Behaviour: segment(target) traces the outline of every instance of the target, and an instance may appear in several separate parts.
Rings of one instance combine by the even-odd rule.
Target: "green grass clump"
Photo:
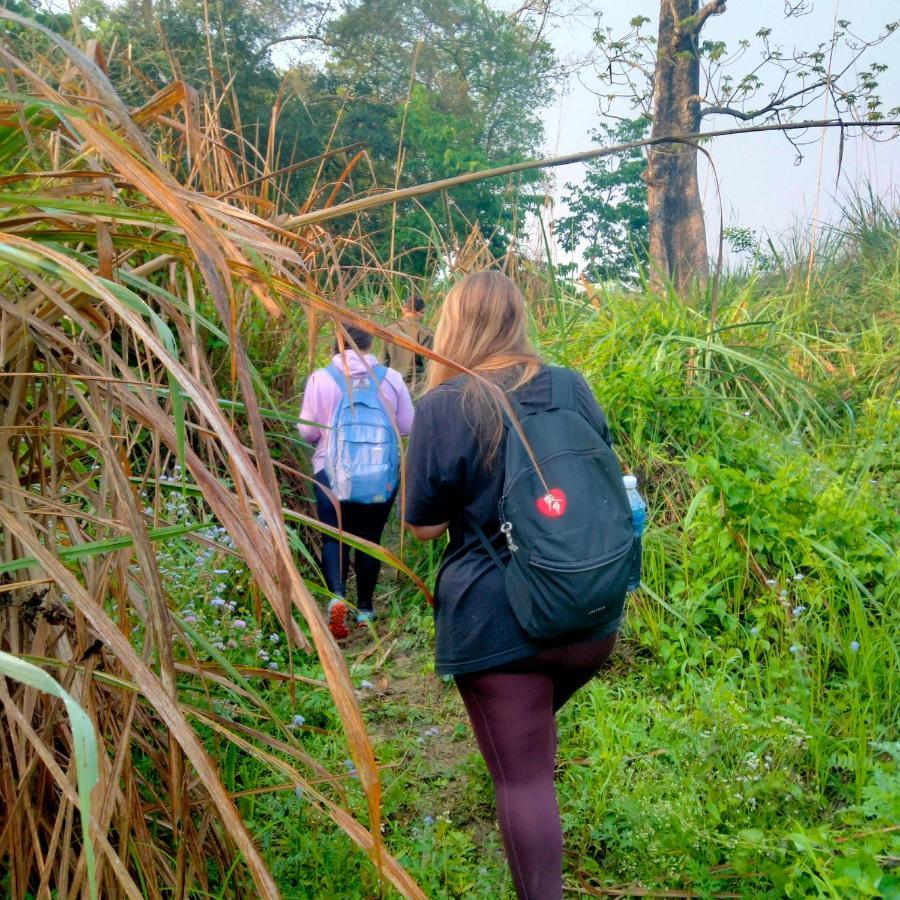
[[[645,542],[645,589],[633,599],[625,633],[625,657],[608,678],[595,682],[566,709],[561,730],[562,796],[574,869],[596,885],[631,883],[755,896],[896,896],[898,763],[898,634],[896,526],[900,417],[896,391],[897,329],[888,305],[868,306],[872,294],[898,296],[898,231],[879,219],[878,228],[847,235],[806,296],[802,278],[771,276],[768,281],[725,282],[716,329],[710,331],[702,303],[698,310],[651,296],[609,297],[590,316],[572,300],[565,344],[547,338],[552,354],[586,373],[606,410],[623,460],[639,475],[649,501],[651,526]]]

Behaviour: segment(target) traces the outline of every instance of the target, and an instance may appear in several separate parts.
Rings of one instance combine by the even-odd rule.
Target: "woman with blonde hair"
[[[517,548],[499,521],[498,506],[504,485],[506,444],[519,437],[509,432],[502,396],[522,415],[552,407],[559,382],[568,390],[575,418],[588,423],[597,446],[611,457],[608,424],[582,375],[545,365],[528,341],[524,298],[514,282],[499,271],[482,271],[463,278],[447,295],[435,335],[434,351],[480,378],[441,363],[430,363],[427,391],[416,412],[407,455],[406,521],[414,536],[426,541],[450,532],[435,591],[436,672],[454,676],[495,787],[499,823],[517,895],[532,900],[553,900],[562,896],[562,832],[554,785],[556,746],[555,712],[598,671],[614,647],[623,609],[621,601],[604,610],[589,630],[548,640],[535,637],[524,629],[510,602],[502,568]]]

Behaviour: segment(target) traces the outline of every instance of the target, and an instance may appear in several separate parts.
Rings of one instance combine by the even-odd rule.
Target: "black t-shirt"
[[[435,525],[450,521],[450,540],[442,560],[435,591],[436,669],[439,674],[457,674],[484,670],[532,655],[553,643],[531,639],[520,626],[507,600],[503,574],[484,548],[467,518],[471,515],[490,539],[499,537],[498,507],[504,479],[506,434],[490,472],[481,463],[477,436],[462,407],[462,390],[468,376],[458,376],[426,394],[417,407],[406,458],[406,520],[413,525]],[[604,441],[611,445],[607,423],[585,379],[572,371],[578,410],[593,425]],[[550,371],[544,366],[533,379],[512,394],[523,407],[540,409],[550,405]],[[618,619],[583,639],[604,637],[618,627]],[[493,543],[504,562],[509,554],[501,538]]]

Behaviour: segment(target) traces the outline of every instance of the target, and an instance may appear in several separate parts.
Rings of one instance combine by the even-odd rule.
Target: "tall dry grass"
[[[267,763],[350,836],[404,896],[423,896],[381,841],[380,776],[347,669],[292,555],[254,375],[237,325],[245,311],[260,307],[275,319],[293,302],[316,314],[361,318],[341,305],[353,284],[339,267],[339,249],[322,229],[283,230],[268,181],[239,153],[211,107],[185,85],[175,81],[137,110],[127,109],[104,73],[105,60],[95,45],[81,50],[32,22],[0,9],[7,26],[0,48],[6,78],[0,102],[0,468],[0,648],[47,667],[90,715],[100,739],[100,768],[90,824],[101,897],[182,897],[224,889],[234,896],[277,897],[278,890],[201,737],[200,728]],[[157,558],[159,542],[183,535],[148,513],[142,491],[154,494],[175,461],[199,492],[207,519],[223,525],[291,645],[318,654],[366,800],[365,811],[351,810],[340,777],[306,753],[286,722],[279,722],[254,686],[261,677],[278,678],[290,692],[309,688],[292,674],[250,673],[177,660],[172,640],[185,634],[169,605]],[[86,890],[86,850],[80,839],[72,736],[59,700],[0,678],[0,854],[12,897],[76,896]],[[233,692],[257,712],[257,726],[219,716],[185,699],[184,684]],[[222,404],[205,349],[209,331],[227,341],[231,383],[229,404]],[[210,299],[216,315],[202,314]]]

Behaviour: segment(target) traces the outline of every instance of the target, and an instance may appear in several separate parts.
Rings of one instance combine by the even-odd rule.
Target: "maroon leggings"
[[[456,681],[494,784],[499,823],[518,898],[522,900],[559,900],[562,896],[562,831],[555,791],[556,739],[555,712],[592,677],[614,649],[617,632],[599,640],[585,641],[547,649],[531,657],[487,671],[457,675]]]

